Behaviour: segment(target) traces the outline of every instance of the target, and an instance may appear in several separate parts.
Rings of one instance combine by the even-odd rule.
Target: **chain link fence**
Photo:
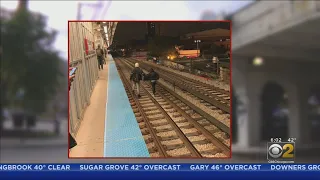
[[[84,111],[90,103],[90,98],[95,84],[98,78],[98,64],[93,42],[95,41],[94,36],[94,31],[92,22],[69,22],[69,66],[73,67],[77,67],[76,77],[71,87],[69,95],[69,108],[70,130],[71,134],[76,134],[80,124],[81,120],[83,119]],[[87,42],[87,50],[85,44]]]

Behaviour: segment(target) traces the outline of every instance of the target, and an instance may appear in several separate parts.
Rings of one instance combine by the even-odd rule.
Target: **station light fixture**
[[[108,29],[105,25],[104,27],[104,30],[106,34],[108,33]]]
[[[194,41],[197,45],[197,58],[199,55],[199,42],[200,44],[201,40],[196,40]]]
[[[264,63],[264,59],[261,57],[255,57],[253,60],[253,65],[256,66],[262,66]]]

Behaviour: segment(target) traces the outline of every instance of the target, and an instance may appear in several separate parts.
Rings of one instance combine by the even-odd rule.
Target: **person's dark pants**
[[[155,93],[156,81],[152,81],[151,83],[152,87],[152,91],[154,95]]]
[[[98,57],[98,65],[99,69],[103,69],[103,58],[102,57]]]
[[[133,92],[136,90],[138,97],[140,96],[140,83],[138,82],[134,82],[133,80],[132,85]]]

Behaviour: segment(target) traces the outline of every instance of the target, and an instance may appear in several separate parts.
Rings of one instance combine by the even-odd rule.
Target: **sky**
[[[60,51],[63,58],[67,59],[67,55],[68,47],[67,43],[68,39],[68,29],[67,20],[74,20],[77,18],[78,8],[78,3],[87,4],[97,4],[98,2],[99,9],[90,7],[83,7],[81,15],[82,19],[89,20],[108,20],[106,19],[113,20],[198,20],[201,16],[201,12],[206,11],[212,11],[216,13],[223,12],[232,13],[252,2],[251,0],[245,1],[119,1],[60,1],[43,1],[29,1],[29,9],[35,12],[39,12],[48,17],[48,26],[58,31],[58,36],[54,45],[56,49]],[[1,0],[1,7],[11,10],[13,10],[17,7],[18,1]]]

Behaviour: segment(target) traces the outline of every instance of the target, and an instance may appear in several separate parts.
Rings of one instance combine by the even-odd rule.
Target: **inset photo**
[[[181,159],[192,158],[231,158],[231,107],[230,102],[231,88],[230,84],[231,72],[231,33],[229,21],[155,21],[151,22],[143,21],[94,21],[90,22],[78,21],[69,21],[69,158],[177,158]]]

